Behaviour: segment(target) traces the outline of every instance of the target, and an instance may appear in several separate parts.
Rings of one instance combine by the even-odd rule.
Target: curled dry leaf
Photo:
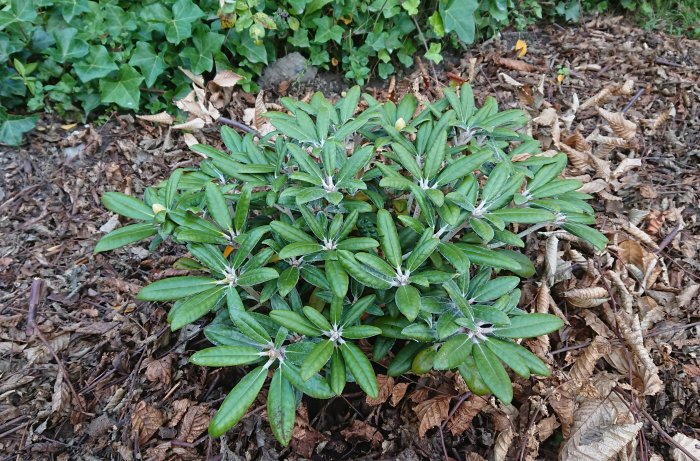
[[[586,183],[578,190],[578,192],[590,194],[596,193],[605,190],[608,186],[607,182],[601,179],[597,179]]]
[[[644,344],[642,331],[639,319],[637,315],[626,315],[624,312],[618,311],[616,318],[620,332],[630,350],[632,351],[637,363],[643,382],[643,395],[655,395],[664,389],[663,383],[659,376],[658,369]]]
[[[628,233],[639,241],[648,245],[655,249],[658,248],[658,245],[650,235],[640,229],[632,223],[627,223],[624,227],[627,232]]]
[[[185,143],[188,147],[191,147],[196,144],[200,144],[199,143],[195,136],[190,133],[186,133],[183,135],[183,139]]]
[[[195,84],[201,88],[203,88],[205,84],[204,79],[201,75],[197,75],[192,72],[191,71],[181,67],[177,68]]]
[[[182,419],[182,423],[177,438],[178,440],[190,443],[194,442],[208,427],[210,421],[210,417],[207,406],[197,405],[190,407]]]
[[[590,287],[588,288],[582,288],[569,290],[564,293],[564,297],[569,298],[587,299],[602,298],[608,297],[609,293],[604,287]]]
[[[595,95],[585,101],[580,105],[579,110],[583,110],[590,107],[599,106],[604,104],[610,100],[612,96],[612,92],[609,87],[604,88]]]
[[[449,411],[449,404],[452,397],[446,396],[441,396],[419,403],[414,409],[414,410],[419,420],[419,436],[424,437],[427,431],[434,427],[440,426],[447,418]]]
[[[673,440],[683,447],[697,459],[700,459],[700,440],[689,437],[679,432],[673,436]],[[678,448],[674,448],[671,452],[671,454],[673,461],[692,461],[692,459]]]
[[[538,69],[538,67],[520,60],[512,59],[507,58],[495,57],[494,62],[498,65],[514,70],[524,72],[536,72]]]
[[[538,117],[534,118],[532,121],[537,124],[541,126],[550,126],[557,122],[557,113],[555,109],[551,107],[548,107],[543,110]]]
[[[146,367],[146,377],[150,382],[155,383],[158,388],[169,386],[171,381],[171,370],[172,356],[168,355],[159,360],[153,360],[148,363]]]
[[[508,426],[506,429],[500,432],[495,441],[493,452],[493,457],[494,461],[505,461],[511,458],[508,458],[508,452],[513,444],[513,441],[515,437],[515,433],[512,427]]]
[[[173,124],[175,120],[171,115],[164,111],[157,114],[149,115],[136,115],[137,118],[145,121],[164,124],[169,125]]]
[[[132,434],[134,437],[138,437],[139,444],[142,445],[148,441],[156,432],[161,426],[164,420],[162,412],[153,406],[147,404],[143,401],[140,401],[134,409],[131,415],[132,430]]]
[[[371,406],[375,406],[383,404],[392,394],[394,386],[394,380],[391,376],[381,375],[377,375],[377,382],[379,387],[379,391],[378,395],[376,399],[366,396],[366,403]]]
[[[472,395],[470,398],[463,402],[450,419],[447,424],[447,426],[454,436],[459,436],[470,427],[474,418],[484,407],[488,405],[488,401],[480,396]]]
[[[536,426],[535,433],[539,441],[542,442],[549,438],[560,425],[559,421],[557,420],[556,416],[553,415],[548,417],[541,420]]]
[[[523,84],[514,79],[507,74],[503,72],[502,72],[498,74],[499,78],[505,83],[518,88],[523,86]]]
[[[609,124],[615,134],[626,141],[634,138],[637,128],[637,124],[625,119],[623,113],[613,113],[602,108],[598,108],[599,113]]]
[[[558,254],[558,245],[559,241],[556,235],[552,235],[547,238],[545,246],[545,275],[547,279],[547,283],[550,284],[553,282],[557,269],[559,259]]]
[[[393,389],[391,396],[390,403],[392,407],[396,407],[401,401],[404,397],[406,393],[409,383],[396,383]]]
[[[562,142],[559,147],[567,156],[569,160],[570,164],[575,170],[580,172],[584,171],[590,167],[591,163],[590,156],[588,153],[580,151]]]
[[[186,130],[201,130],[207,123],[201,118],[197,117],[184,123],[171,126],[173,129]]]
[[[634,418],[626,405],[617,394],[609,392],[601,399],[588,398],[582,401],[574,414],[574,423],[572,427],[571,436],[564,444],[559,455],[560,461],[607,461],[616,458],[617,454],[633,441],[643,424],[639,422],[634,423]]]
[[[384,440],[384,437],[378,429],[364,421],[358,419],[354,419],[350,427],[342,430],[341,434],[347,441],[353,441],[370,442],[373,448],[378,448]]]
[[[611,351],[611,347],[609,341],[605,338],[601,336],[596,336],[593,340],[576,359],[569,373],[569,377],[577,382],[582,383],[590,378],[592,375],[598,360]]]
[[[213,82],[223,88],[234,87],[243,77],[236,73],[230,70],[222,70],[215,75]]]
[[[572,135],[566,138],[563,142],[566,145],[572,148],[582,152],[588,152],[592,150],[590,145],[579,131],[575,131]]]

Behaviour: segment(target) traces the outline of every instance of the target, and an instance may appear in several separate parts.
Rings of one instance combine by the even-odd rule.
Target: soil
[[[208,344],[197,325],[172,334],[165,320],[167,306],[135,301],[134,294],[148,282],[179,273],[171,267],[178,250],[168,244],[151,254],[144,245],[93,256],[95,241],[120,222],[99,203],[102,193],[115,190],[137,195],[175,168],[198,162],[177,134],[126,115],[114,117],[102,127],[66,125],[46,120],[21,149],[0,149],[0,461],[25,459],[88,460],[182,459],[187,460],[310,459],[319,460],[558,459],[575,459],[583,441],[572,442],[581,426],[582,397],[606,402],[599,383],[610,378],[631,409],[629,426],[641,425],[625,444],[626,459],[681,459],[664,434],[700,438],[700,301],[699,227],[697,221],[700,178],[700,43],[626,25],[620,18],[597,18],[580,27],[549,26],[524,33],[511,32],[469,50],[437,69],[423,62],[401,79],[368,89],[379,99],[395,99],[410,91],[427,100],[436,97],[442,84],[470,81],[479,100],[493,94],[502,107],[523,107],[535,118],[531,129],[546,149],[568,149],[574,165],[567,175],[582,178],[593,197],[600,227],[611,239],[611,247],[601,255],[562,239],[553,254],[545,249],[546,236],[529,236],[528,251],[537,262],[538,275],[523,286],[523,308],[539,309],[544,284],[553,301],[549,307],[568,321],[561,333],[530,343],[555,369],[551,378],[515,380],[515,402],[509,407],[470,395],[452,373],[381,379],[383,400],[369,402],[352,386],[344,396],[323,402],[305,399],[300,409],[293,443],[285,449],[276,443],[267,425],[262,397],[243,421],[220,440],[209,439],[205,431],[212,413],[241,374],[235,370],[203,368],[188,364],[187,357]],[[288,85],[284,93],[303,98],[316,88],[333,96],[347,84],[335,76],[321,85],[318,75],[311,83]],[[598,108],[624,116],[637,130],[622,145],[608,149],[617,130]],[[617,294],[589,307],[570,290],[603,287]],[[637,350],[630,345],[634,332],[619,322],[627,315],[642,319]],[[554,271],[550,283],[543,283],[551,257],[564,272]],[[518,39],[526,40],[529,50],[521,58],[513,48]],[[216,130],[209,128],[197,135],[218,144]],[[616,284],[607,271],[617,272],[628,292]],[[588,146],[596,160],[577,157]],[[625,365],[619,357],[627,350],[634,355]],[[577,378],[582,382],[574,393],[569,383]],[[635,281],[634,271],[649,271]],[[605,343],[599,355],[591,348]],[[554,110],[555,122],[545,123]]]

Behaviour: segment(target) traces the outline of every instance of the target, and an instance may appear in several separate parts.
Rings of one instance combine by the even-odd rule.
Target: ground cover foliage
[[[614,17],[566,30],[554,27],[508,36],[477,48],[439,74],[441,85],[434,84],[430,70],[420,70],[372,92],[377,101],[399,101],[409,91],[423,104],[440,99],[443,83],[470,81],[480,107],[485,95],[492,94],[503,108],[522,108],[532,117],[527,129],[547,150],[565,151],[571,163],[564,175],[582,181],[598,214],[598,226],[612,242],[602,254],[560,232],[528,234],[526,250],[538,271],[522,284],[521,307],[529,312],[551,312],[566,322],[557,334],[524,340],[525,345],[553,368],[552,377],[523,379],[512,373],[513,399],[510,405],[471,394],[460,375],[443,372],[392,378],[386,371],[393,356],[376,363],[378,398],[368,398],[350,381],[342,396],[323,401],[304,398],[295,420],[293,442],[283,450],[268,427],[264,391],[241,423],[224,438],[211,440],[205,434],[216,408],[244,374],[234,368],[221,369],[192,365],[187,358],[210,345],[199,321],[171,334],[164,308],[133,299],[140,289],[156,280],[193,274],[172,264],[186,255],[168,242],[152,253],[143,244],[92,257],[95,242],[105,233],[129,223],[101,208],[99,198],[109,190],[136,196],[174,168],[192,168],[201,161],[180,138],[190,139],[167,127],[120,116],[104,127],[67,125],[44,118],[24,148],[1,150],[0,205],[4,218],[0,221],[1,391],[0,451],[6,459],[139,459],[300,459],[592,459],[641,459],[691,459],[697,442],[698,312],[697,142],[698,136],[697,42],[644,32]],[[224,110],[229,118],[265,128],[255,120],[256,107],[279,110],[277,98],[249,95],[236,87]],[[225,149],[215,127],[192,132],[195,141]],[[527,52],[519,59],[516,40],[526,41]],[[308,103],[313,94],[295,94]]]
[[[683,1],[670,6],[664,2],[621,2],[615,5],[600,1],[558,0],[554,1],[472,0],[293,0],[281,1],[259,0],[173,0],[140,2],[75,0],[8,0],[0,8],[0,142],[15,146],[36,123],[34,113],[47,110],[76,121],[100,116],[109,108],[157,113],[172,106],[173,100],[187,93],[188,80],[180,67],[198,75],[227,69],[237,72],[245,89],[254,89],[256,78],[271,61],[295,50],[303,53],[311,65],[343,74],[347,79],[362,84],[374,76],[383,79],[412,65],[416,52],[435,63],[441,63],[443,50],[458,50],[480,38],[488,38],[510,25],[520,29],[539,20],[579,21],[585,12],[606,10],[613,7],[639,12],[651,24],[665,24],[679,32],[691,31],[698,13]]]

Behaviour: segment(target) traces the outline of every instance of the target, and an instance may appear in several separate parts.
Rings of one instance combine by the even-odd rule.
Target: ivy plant
[[[174,266],[191,274],[159,280],[144,287],[137,296],[144,301],[173,302],[167,319],[174,330],[194,322],[205,324],[204,333],[214,346],[195,353],[190,361],[208,367],[248,367],[221,405],[210,426],[212,436],[222,435],[242,418],[266,383],[269,420],[277,440],[286,445],[292,436],[295,410],[303,395],[323,400],[342,393],[350,382],[373,398],[378,392],[374,363],[383,360],[392,376],[436,370],[457,370],[475,394],[492,393],[506,404],[513,398],[509,369],[523,378],[550,373],[545,363],[516,341],[557,331],[564,323],[554,315],[528,312],[520,307],[520,279],[534,274],[536,268],[522,252],[525,236],[543,228],[567,230],[600,251],[607,239],[591,226],[595,217],[579,182],[559,177],[566,165],[566,156],[541,154],[538,143],[524,133],[526,114],[517,110],[499,111],[493,97],[477,108],[470,86],[458,88],[445,88],[443,99],[422,106],[411,94],[396,104],[364,97],[366,109],[357,113],[362,94],[357,86],[334,104],[317,93],[306,103],[284,98],[285,112],[267,114],[277,131],[258,139],[223,128],[220,136],[228,152],[201,144],[191,148],[206,158],[196,167],[175,170],[168,179],[147,189],[142,200],[114,192],[105,194],[102,201],[109,210],[139,222],[111,231],[98,242],[96,252],[111,250],[152,237],[151,250],[167,239],[188,251]]]

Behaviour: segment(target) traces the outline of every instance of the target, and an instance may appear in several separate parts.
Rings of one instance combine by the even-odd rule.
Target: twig
[[[32,336],[35,326],[35,318],[37,306],[39,305],[41,298],[41,294],[43,287],[43,282],[41,279],[35,278],[32,283],[31,287],[28,311],[27,324],[26,329],[26,333],[28,336]]]
[[[456,412],[461,406],[472,394],[472,393],[468,391],[461,395],[459,400],[448,414],[446,420],[442,423],[441,428],[444,428],[452,417],[453,417]]]
[[[219,122],[244,131],[255,134],[256,136],[260,136],[259,132],[253,128],[247,125],[233,120],[225,117],[220,117],[216,120]]]
[[[656,64],[664,65],[666,66],[680,68],[686,67],[686,66],[672,62],[669,61],[662,58],[656,58],[655,61]]]
[[[624,108],[621,113],[626,113],[634,104],[644,92],[645,90],[644,88],[640,88],[634,96]]]
[[[672,229],[672,230],[664,239],[659,245],[657,249],[653,250],[653,253],[657,253],[663,250],[667,246],[671,243],[676,236],[684,227],[682,222]]]
[[[439,429],[440,438],[443,452],[444,458],[445,461],[449,461],[449,457],[447,451],[444,439],[443,431],[442,426]]]

